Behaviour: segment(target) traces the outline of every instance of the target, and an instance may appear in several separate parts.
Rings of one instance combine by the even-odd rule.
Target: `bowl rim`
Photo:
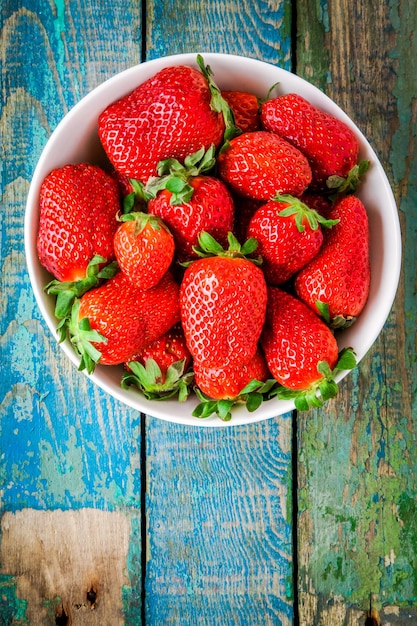
[[[245,56],[212,52],[189,52],[160,57],[140,63],[119,72],[103,81],[77,102],[60,121],[50,136],[42,150],[32,176],[26,203],[24,222],[24,245],[27,268],[32,288],[44,321],[57,341],[56,320],[50,313],[50,296],[46,296],[37,277],[39,271],[44,272],[40,265],[34,244],[35,235],[37,231],[38,213],[35,208],[42,180],[53,166],[47,166],[55,145],[64,129],[68,128],[85,108],[106,97],[102,108],[96,110],[96,121],[100,111],[107,105],[133,90],[140,83],[133,79],[139,74],[143,75],[142,82],[167,65],[191,65],[196,67],[196,57],[200,53],[206,65],[211,65],[216,81],[216,71],[228,64],[243,64],[253,72],[252,76],[274,73],[285,82],[284,91],[288,92],[287,85],[301,85],[306,98],[320,101],[321,107],[343,120],[356,134],[363,150],[371,161],[382,194],[387,200],[386,212],[390,218],[390,264],[385,257],[382,271],[391,278],[385,288],[383,299],[379,298],[378,319],[373,323],[371,337],[359,350],[355,345],[358,365],[375,342],[387,320],[396,296],[402,267],[402,248],[400,224],[396,202],[387,176],[372,146],[355,123],[333,100],[311,83],[287,70],[262,60]],[[131,408],[166,421],[192,426],[219,427],[245,425],[283,415],[295,409],[293,401],[273,399],[262,404],[256,412],[250,413],[243,407],[236,407],[231,422],[224,422],[215,416],[200,420],[188,414],[174,416],[169,413],[167,402],[149,401],[140,392],[115,387],[109,379],[109,366],[98,365],[92,375],[82,372],[104,391]],[[360,329],[365,319],[361,314],[356,323],[340,337],[339,347],[348,346],[352,330]],[[74,365],[78,366],[79,360],[68,339],[59,345]],[[339,374],[336,378],[337,383],[348,375],[347,371]],[[168,406],[186,407],[175,400]],[[111,87],[118,87],[116,95],[110,95]],[[371,289],[374,288],[371,275]]]

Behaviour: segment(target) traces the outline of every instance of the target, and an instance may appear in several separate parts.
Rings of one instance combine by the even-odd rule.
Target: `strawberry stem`
[[[153,198],[161,191],[165,189],[171,192],[170,204],[175,205],[184,204],[190,201],[195,189],[189,183],[189,179],[197,176],[203,173],[207,173],[215,166],[215,147],[213,143],[206,152],[204,147],[186,157],[183,164],[176,159],[171,158],[160,161],[157,167],[158,176],[150,178],[144,189],[144,194],[148,199]]]
[[[339,354],[339,358],[335,367],[332,371],[327,362],[323,360],[319,362],[317,368],[320,378],[307,389],[291,389],[280,385],[271,391],[271,395],[275,396],[279,399],[284,400],[293,399],[296,409],[300,411],[304,411],[310,408],[318,408],[324,405],[326,401],[336,396],[338,392],[338,388],[337,384],[334,380],[337,374],[343,371],[353,369],[356,365],[356,358],[355,353],[352,348],[343,348]]]
[[[326,185],[329,190],[333,191],[333,194],[329,197],[333,200],[340,198],[341,196],[354,193],[361,182],[363,177],[371,165],[369,160],[362,160],[351,168],[346,177],[335,175],[330,176],[326,181]]]
[[[260,256],[251,259],[249,255],[254,253],[258,246],[258,241],[254,238],[250,238],[242,245],[231,231],[228,234],[228,240],[229,246],[227,250],[211,235],[207,231],[202,231],[198,237],[198,246],[193,247],[194,252],[201,258],[206,258],[215,256],[219,256],[235,258],[245,258],[258,266],[263,262]],[[189,261],[181,264],[186,267],[195,261]]]
[[[214,400],[203,394],[197,386],[194,391],[201,402],[195,408],[192,414],[195,417],[203,419],[215,414],[223,421],[230,421],[232,418],[232,408],[239,404],[245,404],[248,412],[253,412],[261,405],[263,401],[270,399],[271,389],[277,384],[275,379],[270,379],[264,382],[254,379],[247,384],[235,398],[227,399]]]
[[[211,108],[218,113],[222,113],[225,125],[223,141],[226,142],[238,135],[241,134],[241,130],[236,126],[234,116],[231,108],[223,97],[219,88],[213,78],[213,73],[209,65],[206,66],[202,57],[199,53],[197,56],[197,63],[203,75],[206,79],[211,93]]]
[[[101,355],[100,351],[92,343],[107,343],[107,339],[96,330],[91,328],[90,323],[88,318],[83,318],[79,321],[80,300],[76,299],[73,305],[70,318],[68,324],[68,328],[70,339],[76,353],[80,358],[79,371],[86,369],[89,375],[93,372],[96,364],[100,361]]]
[[[164,377],[157,362],[152,358],[147,358],[145,365],[137,361],[132,361],[127,364],[130,371],[124,373],[122,379],[121,384],[122,388],[126,389],[134,385],[144,394],[147,399],[164,400],[177,395],[180,402],[186,401],[190,393],[190,388],[194,378],[194,372],[185,372],[185,359],[172,363],[168,368]]]
[[[139,235],[148,223],[156,231],[164,229],[168,232],[170,232],[168,228],[161,218],[152,214],[145,213],[141,212],[134,212],[123,215],[119,218],[121,222],[135,221],[135,228],[134,232],[135,236]]]
[[[338,223],[339,220],[326,219],[315,210],[310,208],[298,198],[288,194],[283,194],[277,193],[273,199],[275,201],[285,203],[287,206],[278,213],[281,217],[294,216],[298,231],[302,233],[305,229],[304,220],[306,220],[312,230],[318,230],[319,225],[326,228],[330,228]]]
[[[56,295],[55,315],[60,322],[57,328],[59,335],[59,342],[62,342],[66,336],[66,322],[71,313],[71,310],[75,299],[80,297],[90,289],[99,285],[103,280],[113,277],[118,269],[118,265],[115,261],[103,266],[106,262],[105,258],[99,255],[95,255],[88,264],[85,278],[77,281],[62,281],[54,280],[47,284],[44,289],[49,294]]]

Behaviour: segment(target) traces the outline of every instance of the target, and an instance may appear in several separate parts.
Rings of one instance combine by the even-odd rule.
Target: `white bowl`
[[[350,346],[355,350],[358,362],[364,357],[378,336],[389,314],[396,294],[401,266],[401,238],[397,208],[388,180],[373,149],[353,122],[336,104],[314,86],[287,71],[264,62],[239,56],[211,53],[202,53],[205,62],[212,68],[215,81],[221,89],[249,90],[264,98],[272,85],[279,82],[279,93],[297,92],[317,106],[344,121],[353,129],[360,143],[360,159],[370,159],[371,166],[358,194],[367,208],[370,228],[371,286],[369,298],[365,308],[354,325],[338,335],[339,348]],[[51,278],[39,263],[36,246],[39,211],[38,201],[40,186],[45,176],[54,168],[73,162],[87,161],[102,164],[107,161],[97,135],[97,121],[99,113],[108,105],[131,91],[138,85],[166,66],[185,64],[197,67],[196,60],[197,53],[189,53],[155,59],[133,67],[104,82],[85,97],[65,116],[51,136],[44,149],[35,170],[28,195],[24,227],[26,259],[30,278],[36,299],[42,314],[53,335],[57,338],[53,298],[44,293],[44,287]],[[112,396],[138,411],[166,420],[187,425],[210,426],[241,425],[266,419],[286,413],[294,408],[293,402],[274,399],[263,403],[255,412],[249,413],[244,406],[234,407],[232,421],[225,423],[215,416],[205,419],[192,417],[192,412],[198,400],[192,396],[183,404],[175,400],[163,401],[148,401],[134,387],[125,391],[120,386],[122,367],[97,366],[90,379]],[[67,356],[78,366],[79,361],[67,340],[60,344]],[[337,380],[342,379],[348,372],[344,372]]]

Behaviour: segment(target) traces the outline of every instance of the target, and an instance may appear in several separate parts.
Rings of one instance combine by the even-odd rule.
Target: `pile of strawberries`
[[[80,358],[80,368],[92,372],[96,364],[125,366],[121,384],[125,387],[135,386],[150,399],[178,398],[181,402],[194,392],[200,400],[193,414],[200,418],[216,413],[222,420],[231,420],[233,404],[243,401],[250,412],[270,397],[293,398],[298,409],[319,406],[337,393],[336,373],[356,366],[353,349],[339,351],[334,332],[353,323],[367,302],[370,280],[368,220],[365,208],[355,191],[370,163],[358,161],[359,145],[354,133],[345,123],[322,111],[295,93],[260,99],[246,91],[220,91],[210,69],[198,55],[198,68],[183,66],[167,67],[99,114],[98,133],[110,165],[106,170],[93,163],[70,164],[52,171],[44,180],[40,194],[40,217],[37,243],[40,262],[54,277],[45,289],[56,297],[56,313],[61,340],[68,337]]]

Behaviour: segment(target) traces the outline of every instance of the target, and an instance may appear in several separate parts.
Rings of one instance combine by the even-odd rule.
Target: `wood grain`
[[[383,626],[410,626],[417,623],[416,406],[417,251],[415,243],[417,216],[416,117],[417,9],[413,0],[368,1],[244,0],[239,3],[202,0],[146,2],[97,3],[90,0],[8,1],[0,6],[2,78],[0,122],[2,167],[0,346],[3,367],[0,382],[0,461],[1,491],[0,618],[7,624],[55,624],[70,619],[72,624],[173,624],[242,625],[363,626],[372,613]],[[23,216],[31,176],[45,142],[66,112],[91,89],[110,76],[147,58],[195,50],[250,55],[295,71],[327,92],[354,120],[369,139],[385,167],[397,199],[403,234],[404,266],[396,302],[382,334],[358,369],[342,382],[339,397],[323,410],[298,415],[298,485],[292,485],[292,419],[290,415],[230,430],[182,427],[139,415],[108,397],[74,369],[52,338],[37,309],[26,272],[23,244]],[[298,553],[292,554],[292,508],[298,506]]]
[[[77,585],[83,584],[85,567],[90,567],[89,575],[102,582],[101,612],[110,606],[121,624],[123,603],[127,603],[132,616],[140,606],[140,560],[136,558],[140,524],[140,417],[109,398],[75,370],[53,339],[40,317],[27,276],[23,245],[23,222],[26,198],[32,173],[44,145],[61,118],[80,98],[105,78],[138,61],[140,52],[134,41],[127,47],[125,41],[134,23],[140,24],[140,8],[115,1],[111,13],[101,10],[101,19],[94,15],[93,3],[85,2],[80,13],[79,4],[35,1],[25,4],[10,2],[1,4],[2,97],[0,122],[2,158],[1,289],[1,326],[0,337],[2,372],[0,383],[0,461],[2,521],[16,531],[17,544],[13,550],[3,527],[1,568],[0,623],[55,623],[54,609],[58,610],[57,598],[66,596],[66,613],[76,624],[77,603],[81,602]],[[117,553],[123,578],[115,579],[115,587],[103,583],[109,579],[109,563],[98,560],[85,550],[74,546],[74,554],[62,560],[64,545],[59,537],[66,534],[69,518],[71,532],[91,543],[96,555],[107,546]],[[28,545],[33,539],[33,549],[38,542],[45,547],[28,560]],[[71,512],[91,509],[97,512],[92,523],[81,513],[73,516]],[[48,610],[49,621],[33,617],[40,606]],[[101,29],[113,28],[118,35],[111,39],[101,37]],[[62,566],[46,576],[44,568],[57,562]],[[119,527],[120,535],[109,532],[113,524]],[[136,540],[129,547],[126,535]],[[98,617],[96,623],[107,623]]]
[[[415,48],[416,6],[411,2],[388,3],[368,2],[351,3],[342,0],[329,3],[298,2],[298,21],[297,72],[324,90],[351,116],[373,145],[390,179],[397,200],[403,232],[404,260],[403,273],[395,304],[382,334],[354,375],[344,380],[339,398],[323,411],[299,418],[299,537],[300,619],[304,624],[363,624],[363,617],[372,605],[383,624],[415,624],[416,612],[408,607],[416,604],[416,530],[414,514],[417,488],[416,457],[412,452],[416,439],[415,353],[416,327],[415,285],[416,281],[415,230],[416,217],[415,116],[416,73]]]
[[[148,552],[146,587],[146,624],[201,624],[268,625],[292,623],[291,515],[292,511],[290,418],[272,420],[253,426],[230,429],[187,429],[149,419],[147,432],[148,484],[147,494]]]
[[[291,495],[291,420],[289,415],[227,432],[220,429],[179,428],[148,417],[146,426],[148,487],[147,491],[148,555],[146,570],[146,623],[240,625],[290,624],[292,620],[291,505],[287,502]],[[291,46],[291,25],[290,2],[243,2],[238,5],[218,2],[150,3],[147,8],[147,29],[146,58],[189,51],[213,51],[262,58],[289,69]]]

